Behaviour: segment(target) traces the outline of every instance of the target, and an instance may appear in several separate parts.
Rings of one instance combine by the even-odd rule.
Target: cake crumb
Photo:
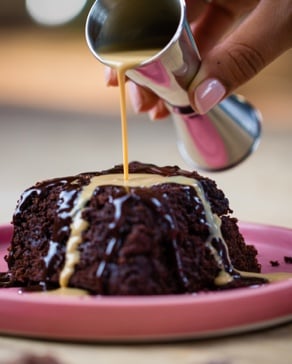
[[[272,267],[276,267],[280,265],[279,261],[275,260],[271,260],[270,263]]]
[[[292,256],[284,256],[284,260],[286,264],[292,264]]]

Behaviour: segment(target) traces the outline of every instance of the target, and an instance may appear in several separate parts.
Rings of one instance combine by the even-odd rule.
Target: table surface
[[[97,104],[96,110],[92,96],[94,86],[88,81],[93,69],[91,58],[82,55],[80,43],[66,42],[66,49],[72,58],[74,48],[81,51],[70,66],[72,77],[57,96],[60,86],[54,83],[68,70],[66,58],[56,59],[50,53],[54,47],[48,38],[46,50],[37,53],[37,58],[32,56],[34,50],[41,44],[39,36],[35,38],[30,34],[24,35],[20,43],[23,53],[22,66],[28,71],[22,74],[13,56],[16,51],[13,46],[15,40],[11,33],[9,43],[1,42],[0,70],[7,69],[1,80],[5,85],[6,92],[0,91],[0,118],[1,198],[0,225],[10,221],[17,200],[22,191],[39,180],[109,167],[121,162],[121,142],[117,104],[110,109],[112,91],[101,88],[96,91]],[[32,340],[19,337],[0,336],[0,364],[8,363],[26,353],[41,355],[51,354],[65,364],[86,363],[108,364],[113,363],[154,363],[207,364],[292,363],[292,323],[281,326],[250,333],[226,337],[173,343],[124,345],[92,343],[88,344]],[[219,187],[225,191],[235,215],[239,220],[270,224],[292,228],[291,205],[292,170],[291,166],[292,148],[292,126],[286,121],[291,119],[290,106],[285,98],[275,98],[273,105],[268,104],[265,110],[278,119],[281,129],[268,121],[265,125],[262,141],[256,153],[237,168],[218,174],[204,174],[216,180]],[[144,116],[131,114],[129,122],[129,158],[159,164],[176,164],[188,169],[176,148],[176,135],[171,120],[152,123]],[[77,61],[88,65],[80,78],[73,78]],[[31,45],[30,53],[26,52],[27,36]],[[77,96],[83,101],[77,107],[68,107],[76,104]],[[54,42],[55,47],[61,51],[61,44]],[[50,71],[49,63],[54,64],[54,72]],[[77,94],[78,84],[83,91]],[[44,65],[42,70],[38,68],[40,64]],[[8,62],[13,59],[14,65]]]

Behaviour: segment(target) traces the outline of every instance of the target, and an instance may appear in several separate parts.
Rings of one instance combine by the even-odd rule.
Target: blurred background
[[[0,159],[1,163],[0,208],[0,223],[10,222],[16,202],[23,190],[39,180],[109,167],[122,162],[118,90],[106,87],[104,81],[104,68],[92,55],[86,45],[84,33],[85,19],[93,1],[77,0],[1,0],[0,15]],[[259,75],[237,91],[259,108],[263,116],[264,124],[263,138],[257,153],[241,165],[229,171],[215,174],[208,173],[225,192],[237,217],[241,220],[273,224],[292,227],[292,217],[284,207],[292,203],[291,191],[292,181],[291,160],[292,156],[291,81],[292,52],[290,50],[269,66]],[[180,157],[176,148],[176,138],[171,119],[151,123],[146,115],[134,115],[129,103],[129,159],[160,164],[176,164],[184,168],[189,168]]]

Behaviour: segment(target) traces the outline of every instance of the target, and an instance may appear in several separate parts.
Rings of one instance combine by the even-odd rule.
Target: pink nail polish
[[[105,67],[104,72],[105,82],[108,87],[111,83],[111,68],[109,67]]]
[[[143,101],[143,98],[141,93],[139,89],[135,83],[130,81],[129,83],[128,81],[128,86],[129,94],[132,106],[135,113],[137,113],[141,112],[142,105]]]
[[[221,101],[224,96],[226,92],[225,88],[219,80],[212,78],[205,80],[196,88],[194,98],[196,108],[200,114],[205,114],[220,101]]]

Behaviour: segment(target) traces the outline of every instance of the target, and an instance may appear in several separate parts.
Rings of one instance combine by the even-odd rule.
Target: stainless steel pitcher
[[[127,76],[136,83],[150,89],[163,99],[171,112],[178,138],[178,147],[184,160],[193,168],[199,168],[212,171],[223,170],[234,166],[242,161],[254,151],[259,142],[261,133],[261,117],[259,112],[250,104],[241,97],[232,95],[221,102],[205,115],[200,115],[195,112],[190,105],[187,91],[189,86],[199,69],[201,61],[197,47],[186,18],[185,0],[96,0],[89,13],[86,24],[86,40],[91,51],[100,62],[107,64],[107,60],[103,59],[100,52],[105,49],[109,51],[149,49],[154,48],[158,49],[157,53],[134,68],[127,71]]]

